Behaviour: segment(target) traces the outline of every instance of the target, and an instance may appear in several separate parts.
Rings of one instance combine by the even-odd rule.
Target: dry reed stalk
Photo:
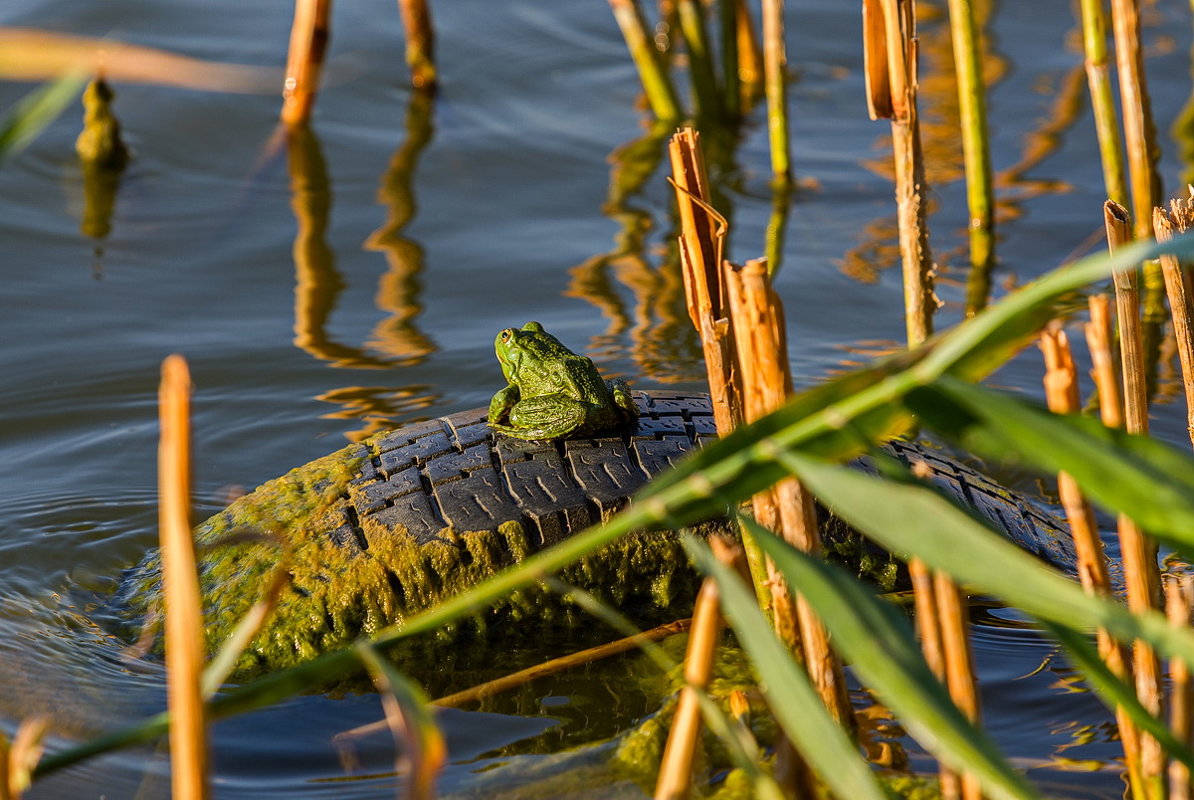
[[[1194,294],[1188,272],[1174,255],[1162,255],[1160,260],[1170,307],[1174,334],[1180,359],[1187,410],[1187,431],[1194,446]],[[1168,210],[1160,207],[1153,209],[1153,227],[1157,241],[1162,243],[1171,241],[1176,233],[1184,233],[1194,226],[1194,200],[1173,199]]]
[[[985,306],[990,285],[990,274],[994,267],[994,193],[986,109],[985,86],[982,70],[983,55],[973,0],[949,0],[949,13],[958,90],[969,214],[969,233],[971,274],[982,278],[968,281],[967,316],[973,315]]]
[[[754,259],[739,269],[727,264],[725,281],[732,318],[742,389],[745,420],[753,421],[782,406],[792,391],[782,305],[770,284],[768,268],[765,259]],[[768,573],[772,591],[773,624],[789,644],[796,647],[797,639],[789,632],[798,625],[798,640],[806,668],[826,707],[842,726],[852,731],[857,727],[846,689],[843,666],[830,647],[828,634],[805,600],[791,589],[768,560]],[[822,548],[812,495],[795,479],[786,479],[760,495],[761,504],[755,507],[767,514],[774,530],[789,543],[807,553],[818,554]],[[794,599],[796,619],[788,619],[780,614],[792,606]]]
[[[1113,277],[1120,328],[1123,375],[1124,429],[1129,433],[1144,435],[1148,433],[1148,409],[1138,290],[1135,269],[1116,271]],[[1117,523],[1129,610],[1137,613],[1159,607],[1160,578],[1157,562],[1157,546],[1131,518],[1120,514]],[[1140,702],[1154,715],[1159,715],[1161,708],[1160,667],[1157,657],[1150,647],[1138,641],[1133,646],[1133,673]],[[1138,740],[1139,770],[1131,776],[1134,794],[1138,797],[1156,797],[1163,779],[1164,753],[1154,738],[1141,733]],[[1113,253],[1131,238],[1130,218],[1124,206],[1108,200],[1103,207],[1109,249]]]
[[[685,687],[681,691],[661,762],[654,795],[655,800],[680,800],[688,797],[691,791],[692,767],[700,729],[700,710],[697,692],[708,685],[719,635],[723,624],[719,610],[719,593],[715,581],[706,577],[696,598],[684,668]]]
[[[1145,75],[1143,51],[1140,35],[1139,0],[1111,0],[1113,31],[1119,85],[1131,188],[1135,239],[1147,239],[1151,237],[1151,210],[1160,203],[1160,183],[1156,168],[1159,154]]]
[[[1170,729],[1177,740],[1188,746],[1194,745],[1194,687],[1191,683],[1190,665],[1180,659],[1172,659],[1169,666],[1170,690]],[[1171,624],[1178,628],[1188,628],[1191,623],[1191,614],[1194,607],[1194,578],[1189,575],[1168,575],[1165,584],[1166,612]],[[1189,767],[1174,759],[1169,766],[1169,800],[1190,800],[1194,792]]]
[[[696,0],[678,0],[676,4],[681,31],[685,40],[697,114],[701,117],[719,117],[724,111],[714,67],[714,60],[705,24],[703,4]]]
[[[1096,129],[1107,196],[1116,203],[1123,204],[1129,202],[1124,170],[1122,142],[1107,60],[1107,29],[1106,14],[1103,0],[1080,0],[1086,72]]]
[[[770,151],[774,186],[787,187],[792,183],[791,154],[788,126],[787,79],[787,63],[784,24],[784,0],[762,0],[762,11],[764,74]]]
[[[724,219],[720,219],[709,204],[708,180],[698,132],[689,126],[677,131],[669,143],[669,154],[681,225],[679,244],[689,315],[702,340],[715,422],[720,435],[727,435],[741,418],[741,396],[737,378],[732,367],[733,357],[732,334],[725,305],[721,266]]]
[[[913,591],[916,628],[926,662],[931,670],[943,683],[947,683],[947,673],[944,643],[935,583],[932,572],[920,558],[912,558],[907,562]],[[962,794],[958,775],[943,763],[939,763],[939,775],[942,797],[946,800],[957,800]]]
[[[1124,408],[1120,393],[1120,376],[1112,346],[1114,335],[1109,297],[1105,294],[1090,296],[1090,321],[1085,328],[1095,384],[1098,395],[1098,414],[1107,427],[1124,427]],[[1140,786],[1140,735],[1131,717],[1121,708],[1115,708],[1115,721],[1119,728],[1121,742],[1124,747],[1124,760],[1132,786]],[[1101,629],[1097,631],[1098,651],[1114,675],[1131,684],[1131,668],[1127,648]],[[1106,554],[1098,560],[1103,568],[1103,580],[1083,573],[1081,563],[1083,559],[1082,550],[1079,550],[1079,577],[1087,591],[1109,597],[1112,588],[1107,577]],[[1065,394],[1066,413],[1076,413],[1078,409],[1077,390],[1071,394]],[[1086,548],[1093,553],[1095,543],[1102,554],[1102,540],[1097,539],[1097,528],[1092,529],[1096,541]],[[1070,517],[1070,531],[1078,529]],[[1072,359],[1066,350],[1066,358],[1072,365]],[[1076,535],[1075,549],[1079,548]],[[1071,382],[1076,387],[1077,380]]]
[[[172,796],[177,800],[201,800],[208,796],[206,711],[202,696],[201,685],[204,657],[203,624],[190,519],[190,446],[189,413],[191,384],[187,363],[181,355],[171,355],[163,361],[159,393],[160,435],[158,470],[159,496],[159,520],[163,589],[165,601],[165,658],[168,677],[168,705],[171,721],[169,737],[172,767]]]
[[[609,0],[616,21],[620,28],[638,72],[648,103],[656,117],[662,121],[674,121],[679,119],[683,114],[678,96],[658,51],[655,46],[653,37],[637,0]]]
[[[32,772],[44,752],[44,739],[49,727],[50,718],[40,715],[25,718],[21,723],[11,743],[0,730],[0,800],[20,800],[32,782]]]
[[[934,576],[934,585],[942,643],[946,683],[952,700],[969,720],[981,727],[979,702],[974,675],[969,633],[969,622],[961,591],[950,575],[937,571]],[[960,796],[965,800],[982,800],[981,784],[973,773],[965,772],[960,777]]]
[[[417,89],[431,89],[435,86],[437,77],[434,59],[434,31],[430,11],[426,0],[399,0],[400,11],[407,39],[405,56],[411,75],[411,85]]]
[[[309,119],[319,85],[321,72],[329,35],[329,16],[331,0],[295,0],[295,11],[291,32],[283,95],[282,120],[287,125],[297,125]]]
[[[915,8],[912,0],[864,0],[864,53],[869,110],[872,118],[889,117],[891,122],[900,249],[903,272],[907,340],[911,347],[923,342],[932,332],[932,316],[937,304],[933,289],[934,273],[926,225],[926,188],[916,103],[918,46],[915,34]]]

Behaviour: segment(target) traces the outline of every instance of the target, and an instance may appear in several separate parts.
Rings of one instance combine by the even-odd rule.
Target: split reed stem
[[[165,658],[168,677],[168,706],[171,718],[170,743],[172,770],[172,796],[177,800],[203,800],[208,797],[206,712],[201,688],[204,654],[202,613],[190,519],[190,439],[189,418],[190,378],[186,360],[177,354],[164,359],[159,393],[160,435],[158,470],[159,496],[159,521],[163,588],[165,600]]]

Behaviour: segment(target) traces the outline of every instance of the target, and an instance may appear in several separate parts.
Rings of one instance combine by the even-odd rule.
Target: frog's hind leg
[[[583,427],[587,418],[587,409],[585,405],[569,398],[558,395],[548,395],[540,397],[529,398],[518,403],[509,413],[508,425],[492,426],[504,433],[521,439],[538,440],[562,438]]]

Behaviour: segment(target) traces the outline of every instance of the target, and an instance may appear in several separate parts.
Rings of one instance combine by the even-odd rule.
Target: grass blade
[[[0,120],[0,162],[21,152],[43,130],[78,96],[85,82],[81,75],[72,73],[65,75],[38,88],[26,95],[7,113]]]

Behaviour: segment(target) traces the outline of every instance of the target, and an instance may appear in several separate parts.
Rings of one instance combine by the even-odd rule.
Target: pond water
[[[119,644],[89,622],[77,602],[85,590],[102,589],[154,544],[157,365],[171,351],[186,355],[194,377],[195,493],[200,517],[221,507],[231,487],[250,487],[376,430],[485,404],[501,380],[491,345],[496,330],[533,319],[638,388],[703,388],[703,371],[668,247],[675,226],[657,140],[647,135],[635,73],[607,3],[433,2],[443,87],[432,104],[406,90],[401,28],[393,0],[356,0],[335,6],[326,83],[309,137],[278,147],[276,97],[117,84],[116,106],[136,155],[121,184],[105,238],[82,234],[83,180],[72,151],[81,116],[75,107],[0,173],[0,724],[10,733],[26,714],[51,713],[54,748],[163,708],[164,679],[157,665],[124,663]],[[895,348],[904,335],[885,124],[866,118],[858,4],[803,0],[788,6],[794,163],[802,184],[789,211],[777,288],[786,305],[793,370],[801,386]],[[987,28],[994,163],[1000,174],[999,294],[1098,244],[1104,194],[1070,3],[993,3]],[[1121,791],[1109,716],[1056,665],[1027,677],[1052,651],[995,613],[983,616],[974,636],[987,725],[1014,760],[1056,795],[1114,797]],[[346,772],[329,740],[335,733],[380,717],[376,696],[303,697],[215,726],[217,797],[391,797],[399,784],[387,736],[362,742],[358,767]],[[292,9],[287,1],[6,0],[0,24],[112,37],[212,60],[276,67],[283,63]],[[543,681],[487,712],[447,711],[441,717],[451,756],[440,788],[460,792],[497,764],[608,735],[648,710],[587,673]],[[962,317],[966,217],[947,29],[940,4],[922,4],[922,111],[933,201],[933,245],[942,269],[940,327]],[[762,254],[771,208],[765,127],[759,110],[723,139],[714,174],[733,228],[729,255],[739,261]],[[1190,94],[1190,22],[1185,2],[1147,3],[1148,67],[1168,192],[1185,184],[1171,125]],[[166,755],[151,747],[98,758],[35,786],[33,798],[152,798],[169,796]],[[1180,396],[1164,367],[1155,432],[1176,442],[1185,438]],[[999,373],[998,384],[1039,396],[1040,362],[1033,350]],[[9,107],[29,86],[0,84],[0,108]]]

